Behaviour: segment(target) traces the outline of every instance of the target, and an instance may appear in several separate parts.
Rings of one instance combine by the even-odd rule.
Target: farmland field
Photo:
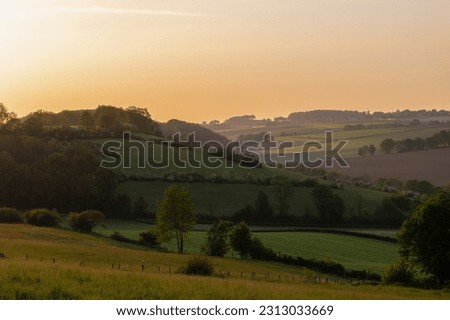
[[[449,292],[445,291],[424,290],[378,285],[360,285],[356,286],[331,283],[302,283],[301,278],[325,277],[305,269],[280,264],[227,258],[212,259],[217,272],[231,271],[229,277],[209,277],[187,276],[175,273],[178,267],[189,259],[188,255],[162,253],[146,249],[114,242],[100,237],[58,229],[41,228],[22,225],[0,225],[0,238],[1,250],[6,253],[9,259],[0,260],[0,299],[244,299],[449,299]],[[255,280],[250,276],[252,272],[256,272]],[[271,276],[267,279],[263,276],[266,272]],[[84,261],[86,266],[80,266],[80,261]],[[142,264],[145,268],[142,272]]]
[[[198,213],[205,214],[210,214],[216,216],[230,216],[247,204],[253,204],[259,191],[264,191],[268,196],[270,202],[276,211],[276,202],[274,192],[272,186],[267,186],[244,184],[195,183],[176,183],[183,186],[189,190]],[[146,200],[149,205],[149,210],[155,212],[158,202],[162,197],[164,191],[172,182],[150,181],[141,182],[137,181],[127,181],[119,185],[119,192],[127,193],[133,200],[141,196]],[[347,209],[355,207],[358,193],[363,197],[363,205],[369,212],[373,212],[383,199],[389,196],[389,194],[369,189],[363,189],[349,186],[342,190],[336,190],[336,193],[340,195],[346,203]],[[299,216],[307,213],[312,214],[313,203],[310,194],[312,188],[302,187],[297,187],[290,202],[290,214]]]
[[[294,232],[278,231],[274,232],[260,231],[256,228],[254,235],[262,240],[265,245],[277,252],[290,255],[323,260],[329,259],[342,264],[347,268],[357,270],[363,269],[381,274],[388,265],[398,260],[398,248],[396,244],[383,241],[352,236],[314,232],[308,232],[298,231]],[[106,223],[107,229],[97,228],[97,232],[105,235],[109,235],[115,231],[123,235],[132,239],[139,239],[139,233],[150,229],[152,225],[137,222],[127,221],[122,222],[111,220]],[[206,240],[206,231],[193,231],[190,236],[185,246],[188,253],[199,253]],[[176,250],[176,244],[172,242],[163,245],[172,250]]]
[[[341,155],[346,158],[352,158],[359,157],[357,150],[364,145],[368,145],[373,144],[377,149],[377,154],[380,153],[379,146],[382,140],[389,138],[396,140],[402,140],[408,138],[427,138],[440,131],[450,129],[450,124],[442,124],[438,125],[417,127],[402,127],[382,128],[347,131],[338,130],[334,131],[334,137],[335,141],[342,140],[348,140],[348,142],[342,150]],[[324,142],[324,130],[319,133],[312,133],[279,137],[276,138],[279,142],[284,141],[293,141],[295,146],[294,148],[286,149],[286,152],[301,151],[301,146],[305,143],[312,140],[322,142]]]
[[[385,154],[368,157],[353,158],[348,160],[349,168],[342,168],[336,167],[331,170],[355,177],[366,175],[374,179],[382,177],[393,177],[402,180],[414,179],[421,180],[426,180],[438,186],[442,186],[450,183],[450,172],[448,169],[450,166],[450,148],[440,149],[383,155]]]

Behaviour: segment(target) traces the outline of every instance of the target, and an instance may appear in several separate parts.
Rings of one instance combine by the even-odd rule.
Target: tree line
[[[380,146],[380,150],[386,154],[389,154],[393,152],[401,153],[405,152],[427,150],[448,147],[450,146],[450,131],[443,130],[430,137],[424,138],[416,138],[414,139],[408,138],[401,140],[394,140],[390,138],[385,139],[381,142]]]

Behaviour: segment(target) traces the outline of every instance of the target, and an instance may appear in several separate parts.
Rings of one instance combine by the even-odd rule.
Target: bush
[[[23,220],[17,209],[12,208],[2,207],[4,208],[0,208],[0,223],[23,223]]]
[[[383,282],[387,284],[396,284],[411,285],[414,281],[414,272],[412,268],[408,263],[403,260],[395,263],[389,266],[385,271],[382,278]]]
[[[110,238],[117,241],[125,243],[138,244],[139,244],[139,242],[133,239],[130,239],[126,237],[119,233],[119,232],[116,231],[112,234],[111,234]]]
[[[211,261],[205,256],[195,256],[190,259],[184,266],[180,267],[179,272],[184,274],[191,275],[211,276],[214,272],[214,267]]]
[[[37,226],[50,227],[59,226],[61,219],[60,215],[55,211],[51,211],[47,209],[41,209],[43,208],[39,209],[35,209],[27,211],[25,215],[25,221],[29,224]]]
[[[139,235],[140,236],[139,243],[139,244],[155,248],[157,248],[160,246],[160,242],[158,239],[158,235],[152,230],[148,230],[150,231],[140,233]]]
[[[105,217],[103,213],[99,211],[93,210],[87,210],[80,213],[74,212],[70,213],[67,219],[72,229],[76,231],[83,232],[91,232],[93,228],[100,224],[100,223]]]
[[[252,240],[251,244],[250,253],[251,258],[259,260],[272,260],[276,259],[277,255],[275,251],[269,248],[265,247],[260,239],[254,237]]]

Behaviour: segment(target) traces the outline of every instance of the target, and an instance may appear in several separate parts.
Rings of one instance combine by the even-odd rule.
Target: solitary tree
[[[445,191],[441,191],[416,208],[411,216],[403,223],[398,236],[401,256],[419,267],[424,272],[434,277],[441,285],[450,280],[450,193]]]
[[[251,250],[252,244],[252,237],[251,232],[247,224],[242,221],[231,230],[230,235],[230,243],[232,248],[239,253],[242,259],[247,258]]]
[[[175,185],[171,185],[165,190],[163,198],[159,204],[157,211],[155,229],[158,235],[158,241],[163,242],[170,241],[171,239],[176,238],[178,251],[180,253],[184,253],[184,244],[186,237],[193,227],[195,223],[195,215],[194,206],[188,190],[186,188]]]

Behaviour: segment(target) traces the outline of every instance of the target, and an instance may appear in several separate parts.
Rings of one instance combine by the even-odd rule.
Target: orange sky
[[[394,110],[398,108],[450,108],[450,0],[229,0],[225,1],[175,0],[154,1],[136,0],[0,0],[0,101],[21,116],[37,109],[56,111],[64,109],[93,108],[100,104],[147,107],[155,119],[163,121],[173,118],[195,121],[222,119],[239,114],[254,114],[258,117],[269,117],[318,108],[372,110]]]

